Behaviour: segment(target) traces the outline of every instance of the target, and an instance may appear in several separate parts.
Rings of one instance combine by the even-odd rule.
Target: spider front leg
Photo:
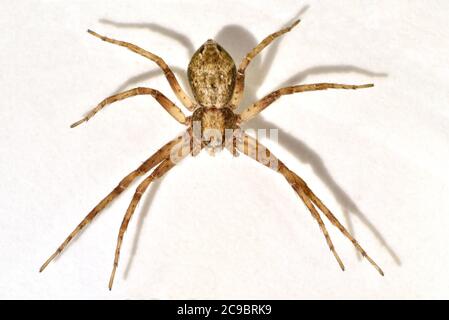
[[[245,73],[246,69],[254,57],[256,56],[265,48],[277,38],[282,35],[292,30],[301,20],[297,20],[288,27],[282,29],[268,36],[263,40],[246,55],[241,62],[237,71],[237,75],[234,89],[230,105],[231,109],[235,109],[238,107],[241,100],[243,96],[244,91]]]
[[[289,170],[285,167],[294,178],[295,180],[304,185],[308,196],[313,203],[320,209],[334,226],[338,228],[343,235],[352,242],[355,247],[361,254],[364,257],[373,265],[380,275],[384,276],[384,272],[382,270],[360,245],[352,235],[346,229],[339,221],[334,215],[324,204],[312,191],[301,178],[292,171]]]
[[[121,247],[124,235],[127,229],[129,222],[133,215],[137,206],[140,201],[143,194],[151,183],[158,178],[162,176],[167,172],[175,165],[170,159],[166,159],[154,170],[152,174],[145,179],[137,188],[127,210],[120,227],[116,248],[113,269],[111,273],[109,284],[109,290],[111,290],[119,260],[120,252]]]
[[[136,169],[125,177],[120,182],[104,199],[100,201],[78,225],[72,232],[43,265],[41,266],[40,271],[41,273],[48,265],[48,264],[62,252],[76,235],[85,227],[113,200],[119,195],[136,179],[149,171],[165,159],[170,156],[172,148],[182,141],[183,137],[180,136],[166,144],[155,153]]]
[[[329,234],[323,221],[319,213],[316,209],[313,204],[301,188],[295,184],[293,184],[292,187],[300,197],[311,213],[317,222],[325,238],[329,248],[333,254],[343,272],[345,269],[344,265],[335,249]]]
[[[179,83],[174,74],[169,67],[162,58],[133,44],[126,42],[113,39],[100,35],[92,30],[88,30],[88,33],[104,41],[124,47],[134,52],[151,60],[157,64],[162,70],[164,74],[172,89],[178,98],[182,103],[189,111],[193,111],[195,105],[181,87]]]
[[[239,151],[283,175],[308,208],[312,215],[317,221],[327,241],[329,247],[340,266],[344,271],[344,266],[335,250],[330,237],[322,220],[315,206],[319,208],[334,226],[338,228],[344,236],[350,240],[358,251],[365,257],[382,276],[384,275],[382,270],[369,256],[356,240],[312,191],[307,185],[304,180],[289,169],[264,146],[255,139],[247,135],[242,131],[238,131],[237,136],[238,141],[237,146]]]
[[[186,117],[180,108],[175,105],[175,104],[159,91],[155,89],[142,87],[138,87],[109,97],[105,99],[88,113],[85,117],[71,125],[71,128],[74,128],[82,123],[87,121],[91,118],[98,112],[106,106],[115,102],[131,97],[139,95],[150,95],[159,102],[160,105],[175,119],[182,124],[186,124]]]
[[[127,210],[120,227],[116,248],[113,269],[111,273],[109,284],[109,290],[111,290],[118,265],[121,247],[124,235],[127,229],[129,222],[133,215],[137,206],[140,201],[142,196],[152,182],[161,177],[171,169],[191,152],[191,138],[190,134],[187,138],[179,142],[182,148],[175,148],[180,146],[179,145],[172,148],[171,152],[154,170],[151,174],[140,183],[136,190]]]
[[[350,89],[354,90],[358,89],[369,88],[374,86],[374,84],[355,85],[351,85],[330,83],[319,83],[317,84],[312,84],[292,86],[282,88],[275,91],[267,95],[258,101],[248,107],[242,111],[240,115],[240,119],[242,123],[247,121],[251,119],[282,96],[301,92],[314,91],[330,89]]]

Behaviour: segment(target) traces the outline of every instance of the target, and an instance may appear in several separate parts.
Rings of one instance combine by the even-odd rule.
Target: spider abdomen
[[[189,82],[196,100],[201,106],[210,107],[215,107],[220,108],[226,106],[230,100],[235,86],[236,70],[235,63],[229,54],[217,43],[212,40],[208,40],[195,52],[189,64],[188,71]]]

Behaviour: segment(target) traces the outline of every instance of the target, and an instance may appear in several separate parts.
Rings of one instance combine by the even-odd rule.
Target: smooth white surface
[[[0,120],[0,200],[0,298],[152,298],[449,298],[449,260],[448,241],[449,218],[448,181],[449,95],[448,84],[449,30],[447,23],[448,1],[268,1],[1,1],[0,5]],[[327,222],[337,249],[346,264],[346,272],[341,272],[314,220],[283,178],[243,156],[233,160],[226,152],[213,158],[206,154],[184,161],[146,194],[125,236],[119,268],[112,293],[107,290],[118,229],[135,186],[122,195],[41,275],[37,269],[84,216],[124,176],[182,129],[151,97],[137,97],[109,107],[85,125],[70,130],[69,125],[109,94],[138,85],[158,88],[175,101],[175,97],[155,64],[122,48],[104,43],[84,32],[89,28],[115,38],[130,41],[163,56],[185,84],[185,70],[193,50],[213,36],[238,60],[259,41],[299,15],[303,18],[302,24],[267,50],[248,67],[246,104],[283,85],[315,82],[376,83],[375,89],[307,93],[281,98],[250,126],[280,129],[280,142],[265,142],[287,165],[301,175],[345,225],[350,225],[359,241],[387,273],[382,279],[368,263],[357,258],[351,243]]]

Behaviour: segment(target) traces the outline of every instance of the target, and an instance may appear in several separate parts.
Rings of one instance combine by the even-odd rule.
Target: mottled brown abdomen
[[[227,105],[231,98],[235,86],[236,70],[235,63],[231,57],[222,47],[212,40],[207,40],[196,52],[193,56],[189,64],[188,71],[189,82],[196,100],[201,106],[221,108]]]

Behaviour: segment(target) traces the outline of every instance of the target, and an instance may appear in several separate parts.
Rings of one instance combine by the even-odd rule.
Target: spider
[[[161,177],[181,160],[189,155],[195,156],[203,149],[207,149],[212,153],[223,148],[227,149],[235,156],[243,154],[278,172],[284,177],[306,206],[318,224],[330,249],[342,270],[344,265],[335,249],[319,211],[343,234],[380,274],[384,275],[383,271],[358,243],[355,239],[307,185],[305,181],[292,171],[255,138],[248,136],[240,126],[254,117],[282,96],[301,92],[331,89],[359,89],[373,87],[373,84],[353,85],[330,83],[322,83],[299,85],[284,87],[272,92],[245,108],[238,114],[236,110],[240,103],[243,95],[245,82],[245,71],[252,59],[277,38],[293,29],[301,20],[297,20],[289,26],[269,35],[245,56],[237,69],[232,57],[214,40],[207,40],[194,54],[188,66],[188,79],[195,99],[190,98],[181,87],[174,74],[162,58],[131,43],[116,40],[100,35],[88,29],[90,34],[106,42],[124,47],[154,62],[160,67],[173,91],[182,104],[192,115],[186,116],[180,108],[159,91],[153,88],[139,87],[116,94],[105,99],[78,121],[72,124],[72,128],[92,118],[95,114],[108,105],[127,98],[139,95],[150,95],[177,121],[188,128],[183,135],[175,138],[164,145],[136,169],[123,178],[117,186],[102,200],[96,205],[41,267],[40,272],[44,270],[52,260],[64,250],[74,237],[96,217],[105,207],[125,190],[133,181],[154,169],[138,186],[129,205],[119,230],[113,266],[109,282],[109,290],[111,290],[119,260],[121,245],[129,223],[142,196],[152,182]]]

